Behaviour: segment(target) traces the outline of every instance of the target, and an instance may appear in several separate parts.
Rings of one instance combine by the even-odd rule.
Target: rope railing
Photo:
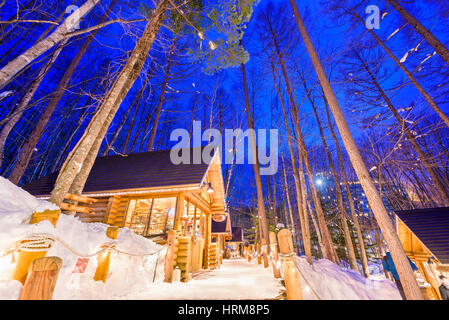
[[[279,253],[279,256],[281,259],[283,261],[287,259],[292,259],[297,270],[303,279],[306,285],[307,285],[318,300],[322,300],[321,298],[313,287],[307,279],[303,272],[301,270],[297,262],[296,255],[296,254],[293,250],[293,252],[286,254]]]
[[[134,253],[128,252],[122,249],[118,249],[116,245],[120,244],[116,241],[111,241],[103,244],[101,249],[93,253],[88,254],[82,253],[78,251],[68,244],[58,236],[49,234],[33,234],[35,235],[26,236],[22,238],[15,243],[14,247],[8,250],[4,253],[0,254],[0,257],[3,257],[17,251],[36,252],[45,252],[52,248],[56,241],[70,251],[75,255],[84,258],[90,258],[98,255],[104,252],[109,250],[114,251],[121,254],[125,254],[131,256],[139,257],[150,256],[157,254],[167,246],[163,246],[159,249],[150,253]]]

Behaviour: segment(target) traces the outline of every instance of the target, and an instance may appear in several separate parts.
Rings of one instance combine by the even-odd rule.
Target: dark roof
[[[243,242],[243,231],[241,227],[232,227],[232,240],[231,238],[230,242]]]
[[[159,187],[176,186],[192,184],[200,184],[208,169],[208,164],[203,163],[199,164],[184,164],[174,165],[170,159],[170,150],[166,151],[161,151],[129,154],[128,156],[116,155],[97,158],[87,180],[83,192],[94,192]],[[57,172],[43,177],[23,186],[24,189],[34,195],[49,195],[52,190],[58,174]]]
[[[440,208],[422,209],[406,211],[400,211],[396,212],[397,215],[405,224],[433,254],[442,264],[449,264],[449,207]]]

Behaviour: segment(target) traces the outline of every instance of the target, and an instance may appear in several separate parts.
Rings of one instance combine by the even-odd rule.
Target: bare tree
[[[289,0],[300,32],[311,59],[321,85],[332,112],[341,136],[355,171],[364,190],[377,221],[387,242],[389,248],[406,296],[409,299],[423,300],[423,297],[416,280],[413,272],[398,236],[375,186],[364,163],[347,124],[320,60],[306,29],[295,2],[295,0]]]

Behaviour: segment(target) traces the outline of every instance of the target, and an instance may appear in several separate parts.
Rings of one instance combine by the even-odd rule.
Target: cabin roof
[[[115,155],[97,158],[86,182],[83,193],[104,192],[119,190],[141,189],[146,188],[165,187],[191,185],[196,185],[200,187],[209,169],[209,164],[204,163],[196,164],[181,164],[177,165],[173,164],[170,158],[170,150],[159,151],[129,154],[130,155]],[[28,184],[23,186],[25,190],[36,196],[46,196],[50,194],[53,188],[59,172],[57,172],[35,180]],[[189,155],[193,158],[193,151]]]
[[[422,209],[403,211],[397,211],[396,214],[400,220],[404,223],[441,263],[445,264],[449,264],[449,207],[445,207],[441,208]]]

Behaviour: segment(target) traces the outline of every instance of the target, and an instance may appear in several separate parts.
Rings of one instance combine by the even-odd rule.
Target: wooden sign
[[[214,214],[216,215],[212,215],[212,219],[216,222],[222,222],[226,219],[226,215],[220,214]]]

